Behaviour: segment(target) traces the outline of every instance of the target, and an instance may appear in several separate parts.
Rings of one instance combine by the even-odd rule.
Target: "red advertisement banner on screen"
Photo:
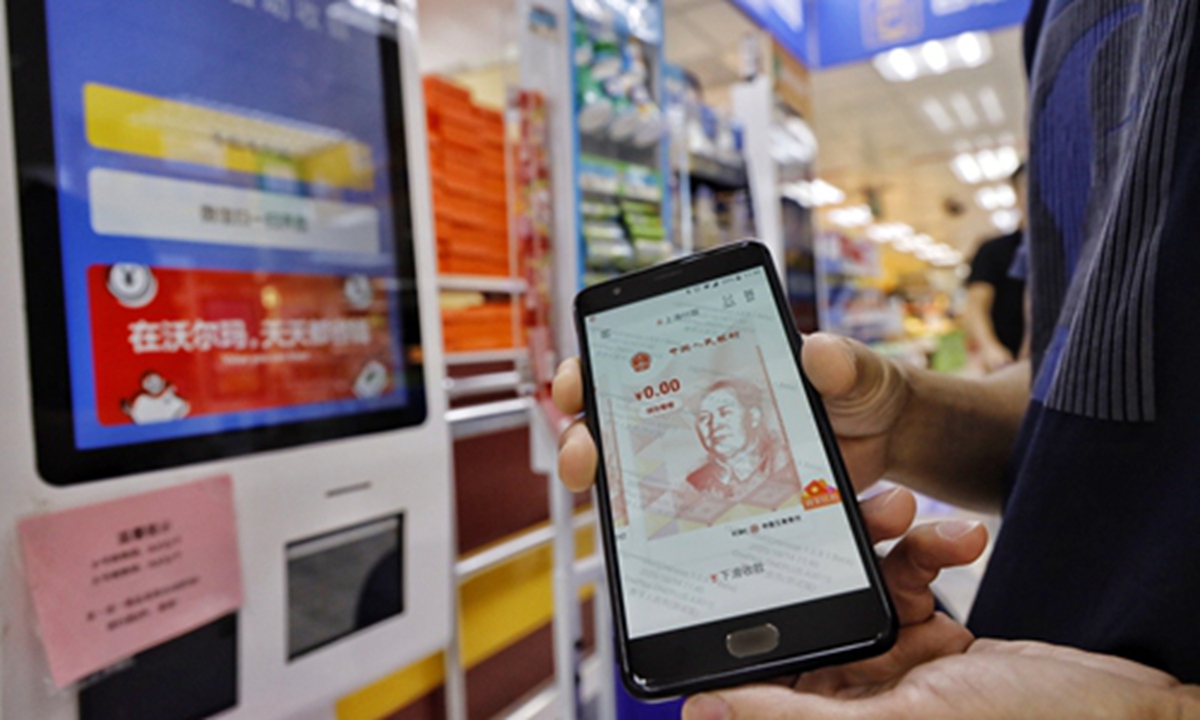
[[[273,408],[337,400],[375,398],[394,389],[395,355],[385,281],[360,275],[342,276],[154,268],[141,265],[90,266],[88,273],[98,421],[105,425],[166,422],[194,416]]]

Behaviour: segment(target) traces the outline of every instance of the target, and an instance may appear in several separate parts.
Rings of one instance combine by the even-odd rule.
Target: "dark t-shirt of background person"
[[[971,271],[967,281],[968,286],[978,282],[986,283],[994,288],[994,296],[990,316],[995,334],[1000,343],[1016,357],[1021,347],[1024,330],[1023,298],[1025,283],[1010,276],[1009,270],[1021,242],[1022,232],[1018,231],[1013,233],[984,242],[980,247],[971,263]]]

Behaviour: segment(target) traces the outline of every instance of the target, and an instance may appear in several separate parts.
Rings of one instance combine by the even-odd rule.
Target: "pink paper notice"
[[[222,476],[184,485],[23,520],[18,528],[28,582],[31,587],[38,621],[55,685],[62,687],[136,653],[187,632],[240,607],[243,596],[231,478]]]

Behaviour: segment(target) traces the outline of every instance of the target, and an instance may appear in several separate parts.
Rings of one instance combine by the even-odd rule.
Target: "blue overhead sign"
[[[812,66],[811,60],[809,28],[806,22],[812,10],[813,0],[732,0],[733,4],[738,7],[754,22],[770,34],[786,49],[806,65]]]
[[[818,46],[811,57],[817,67],[828,67],[869,58],[882,51],[931,39],[948,37],[969,31],[991,30],[1023,23],[1029,9],[1030,0],[817,0],[816,18]]]
[[[810,68],[823,68],[867,59],[882,51],[966,32],[991,30],[1023,23],[1032,0],[733,0],[748,16]]]

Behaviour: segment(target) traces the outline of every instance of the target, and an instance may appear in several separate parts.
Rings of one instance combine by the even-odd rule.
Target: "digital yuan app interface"
[[[617,545],[619,574],[631,639],[867,588],[868,582],[844,507],[842,493],[829,466],[765,272],[760,267],[589,316],[585,322]]]
[[[387,86],[398,83],[398,59],[385,57],[378,22],[348,3],[325,0],[46,0],[44,8],[60,236],[35,238],[38,243],[60,243],[73,430],[77,449],[107,448],[400,408],[408,402],[400,295],[404,250],[411,256],[407,187],[397,187],[391,165],[404,162],[402,142],[389,141],[389,123],[399,123],[397,87],[389,120]]]

